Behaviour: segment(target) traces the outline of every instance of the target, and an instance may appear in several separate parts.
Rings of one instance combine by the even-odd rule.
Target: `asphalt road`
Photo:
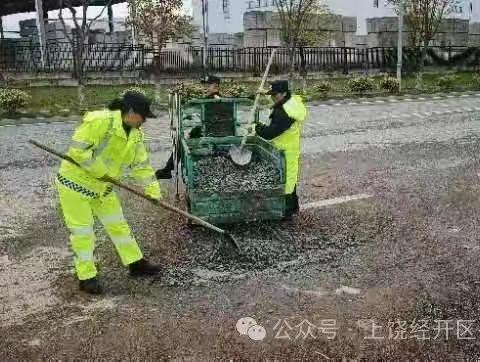
[[[150,205],[123,194],[125,213],[149,258],[165,265],[165,276],[157,280],[131,280],[122,268],[108,240],[98,227],[98,258],[107,294],[98,298],[81,295],[71,274],[71,255],[52,184],[58,161],[27,145],[31,137],[60,150],[66,150],[74,123],[34,124],[0,128],[0,303],[0,356],[1,360],[46,359],[140,359],[177,358],[199,360],[214,359],[343,359],[447,359],[476,358],[480,356],[478,312],[480,248],[478,236],[479,170],[480,97],[473,95],[437,99],[312,106],[304,131],[302,173],[299,189],[302,204],[351,195],[370,194],[371,198],[302,212],[294,220],[276,225],[247,225],[236,229],[245,244],[256,246],[256,258],[219,252],[220,239],[199,229],[190,230],[178,217],[154,210]],[[164,118],[147,123],[146,129],[153,167],[162,167],[169,150],[168,121]],[[257,325],[246,330],[249,321],[243,317],[252,317]],[[162,184],[172,194],[172,185]]]

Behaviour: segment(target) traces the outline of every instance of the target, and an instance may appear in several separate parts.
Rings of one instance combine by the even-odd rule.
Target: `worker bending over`
[[[276,148],[284,152],[286,161],[286,180],[285,191],[287,204],[286,211],[286,216],[290,217],[299,210],[299,204],[296,189],[299,172],[301,129],[307,115],[307,109],[300,97],[291,93],[288,81],[281,81],[271,82],[271,89],[268,93],[272,98],[275,103],[270,116],[271,122],[269,126],[257,123],[256,126],[256,133],[261,137],[271,141]]]
[[[220,87],[221,79],[216,76],[209,76],[200,82],[206,87],[206,99],[221,99],[220,91]],[[172,152],[164,168],[156,171],[156,175],[157,179],[171,179],[172,176],[171,173],[174,169],[174,156]],[[201,137],[202,127],[198,126],[192,129],[189,134],[189,138],[197,138]]]
[[[95,239],[94,228],[94,216],[100,219],[115,247],[124,266],[128,267],[131,276],[145,276],[160,273],[160,267],[146,261],[124,217],[119,199],[106,177],[116,179],[127,175],[153,199],[159,200],[161,196],[160,187],[150,163],[144,142],[144,137],[141,127],[148,117],[153,117],[150,107],[150,101],[143,94],[128,91],[121,99],[114,100],[107,110],[92,112],[86,114],[81,125],[76,129],[68,155],[79,164],[81,168],[67,161],[63,161],[59,170],[56,181],[61,206],[66,224],[70,232],[70,240],[74,255],[74,263],[81,290],[93,294],[100,294],[101,290],[94,259]]]

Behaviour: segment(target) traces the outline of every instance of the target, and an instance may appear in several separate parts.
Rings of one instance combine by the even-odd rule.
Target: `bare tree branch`
[[[107,8],[111,5],[112,1],[113,0],[109,0],[106,4],[102,9],[101,11],[96,17],[91,20],[87,27],[87,32],[89,32],[90,31],[91,27],[99,18],[103,16],[103,14]]]
[[[58,15],[59,17],[59,19],[62,25],[62,31],[65,36],[72,46],[73,44],[73,38],[69,35],[67,30],[67,26],[64,20],[63,15],[64,0],[59,0],[59,4],[60,10]]]

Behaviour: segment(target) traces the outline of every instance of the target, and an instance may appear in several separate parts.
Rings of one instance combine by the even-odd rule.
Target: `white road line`
[[[360,103],[365,104],[372,104],[372,102],[367,101],[363,101]]]
[[[452,95],[448,95],[445,97],[450,98],[454,98],[456,97]]]
[[[400,101],[396,99],[395,99],[389,99],[389,102],[394,103],[396,103]]]
[[[424,116],[418,113],[412,113],[412,116],[419,117],[417,118],[421,118]]]
[[[413,100],[409,98],[408,98],[404,98],[403,100],[407,102],[409,102]]]
[[[334,106],[341,106],[344,104],[340,103],[335,103]]]
[[[471,96],[467,94],[463,94],[459,97],[468,97]]]
[[[419,96],[418,100],[422,101],[426,100],[426,98],[420,97]]]
[[[442,99],[442,97],[436,96],[435,96],[431,99],[439,100],[437,99]]]
[[[378,100],[374,102],[378,103],[381,104],[381,103],[385,103],[385,101],[383,100]]]
[[[303,210],[321,208],[327,206],[335,205],[353,201],[371,198],[373,197],[373,195],[365,194],[358,194],[356,195],[346,196],[330,199],[314,202],[301,205],[301,209]]]

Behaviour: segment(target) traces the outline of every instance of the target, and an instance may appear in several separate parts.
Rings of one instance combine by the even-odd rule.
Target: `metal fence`
[[[165,49],[159,52],[147,47],[128,44],[85,44],[83,65],[86,72],[97,72],[142,71],[146,74],[181,74],[199,72],[203,71],[203,62],[204,52],[203,48]],[[346,73],[352,71],[373,70],[390,71],[395,69],[396,61],[396,48],[380,48],[319,47],[296,49],[292,57],[287,49],[279,48],[274,58],[271,73],[288,73],[293,68],[297,71],[313,72],[326,71],[340,71]],[[38,44],[22,42],[0,41],[0,71],[17,72],[73,72],[74,59],[70,43],[52,43],[41,49]],[[261,73],[268,61],[273,48],[209,48],[207,55],[207,66],[209,72],[230,72]],[[480,48],[448,48],[430,48],[427,63],[442,65],[453,65],[458,64],[470,66],[478,66],[480,55]],[[419,49],[405,49],[404,64],[410,64],[419,57]],[[44,63],[40,62],[43,49]]]
[[[73,72],[74,66],[74,58],[71,43],[52,43],[43,48],[36,44],[20,42],[0,42],[0,70],[11,72],[25,72],[29,73],[44,72]],[[135,47],[128,44],[89,44],[84,47],[83,67],[86,72],[132,71],[144,68],[144,48],[140,46]],[[42,50],[44,55],[44,61],[42,64]]]
[[[324,48],[305,48],[296,50],[292,59],[288,50],[283,48],[278,49],[273,61],[272,73],[284,73],[290,71],[292,62],[295,70],[302,70],[310,72],[321,71],[341,71],[345,72],[356,69],[386,69],[392,61],[393,48],[342,48],[326,47]],[[209,70],[217,72],[245,72],[252,73],[261,72],[267,64],[273,48],[208,48],[207,65]],[[189,48],[184,50],[164,50],[159,53],[147,52],[145,58],[147,69],[153,72],[182,73],[202,70],[204,49],[198,48]]]

